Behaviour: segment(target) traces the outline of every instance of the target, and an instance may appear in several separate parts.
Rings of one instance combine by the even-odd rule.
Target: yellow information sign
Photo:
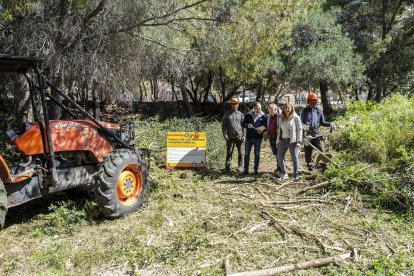
[[[197,169],[206,167],[206,152],[207,138],[205,132],[167,132],[167,148],[166,169]]]

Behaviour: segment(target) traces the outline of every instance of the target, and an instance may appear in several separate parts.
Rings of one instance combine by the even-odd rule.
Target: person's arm
[[[243,134],[243,139],[247,138],[246,137],[246,129],[247,128],[243,127],[243,124],[245,117],[242,113],[241,115],[242,128]]]
[[[320,122],[319,120],[320,124],[321,125],[325,127],[331,127],[331,123],[326,121],[324,116],[323,111],[320,111],[320,118],[319,116]]]
[[[228,118],[227,113],[225,113],[222,120],[222,130],[223,136],[226,140],[227,132],[227,120],[228,122],[227,118],[227,116]]]
[[[281,124],[281,120],[279,117],[278,122],[278,124],[276,136],[276,145],[278,145],[280,141],[282,133],[282,130],[280,124]]]
[[[298,116],[296,121],[297,123],[296,129],[297,133],[297,140],[296,138],[298,145],[299,143],[298,147],[299,146],[301,142],[302,144],[303,132],[303,128],[302,123],[299,117]]]
[[[248,123],[249,125],[248,118],[249,117],[248,114],[245,115],[247,116],[244,116],[241,126],[243,127],[241,128],[247,128]]]
[[[258,134],[263,137],[264,133],[267,129],[266,124],[267,126],[266,119],[267,119],[265,115],[262,115],[258,120],[259,125],[256,127],[254,127],[254,129],[256,132]]]
[[[267,120],[268,122],[268,119],[266,115],[263,115],[263,125],[265,128],[266,129],[262,132],[266,132],[268,127]]]
[[[276,118],[276,136],[277,136],[280,130],[281,117],[279,113]]]
[[[268,136],[268,131],[270,120],[270,116],[269,114],[267,115],[263,115],[265,116],[265,120],[266,128],[263,132],[263,136],[265,139],[266,141],[269,137]]]
[[[305,115],[306,111],[305,113],[306,108],[305,106],[304,110],[303,108],[300,114],[300,117],[302,124],[306,124],[307,123],[306,121],[306,117]]]

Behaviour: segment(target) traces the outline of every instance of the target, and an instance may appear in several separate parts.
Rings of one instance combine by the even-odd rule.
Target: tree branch
[[[210,18],[185,17],[181,18],[177,18],[171,19],[165,22],[160,22],[148,23],[153,21],[167,18],[177,14],[181,11],[186,10],[193,7],[201,4],[211,0],[201,0],[191,4],[187,5],[177,9],[171,12],[166,14],[145,19],[135,24],[120,28],[108,31],[102,34],[94,35],[84,38],[88,40],[96,38],[100,36],[106,36],[115,34],[128,32],[143,26],[157,26],[166,25],[170,24],[175,21],[191,20],[195,20],[214,21],[214,19]]]
[[[91,20],[99,14],[103,9],[107,1],[108,0],[101,0],[94,10],[92,10],[88,15],[87,14],[83,20],[83,25],[85,25]]]
[[[73,50],[82,40],[83,33],[85,29],[85,26],[103,10],[107,0],[101,0],[95,8],[90,13],[86,15],[82,21],[81,29],[80,30],[76,36],[71,40],[63,50],[64,53]]]
[[[158,45],[162,47],[175,52],[179,54],[180,55],[184,56],[184,54],[180,53],[185,51],[187,52],[192,50],[190,49],[180,49],[172,47],[170,47],[155,40],[145,37],[134,34],[132,35],[134,36],[147,41]]]
[[[399,0],[399,3],[398,1],[397,6],[394,11],[391,18],[387,28],[387,33],[391,31],[392,25],[398,12],[400,9],[404,0]]]
[[[193,17],[192,17],[185,17],[181,18],[176,18],[169,20],[165,22],[149,23],[145,23],[140,26],[155,26],[168,25],[176,21],[188,21],[192,20],[205,21],[212,21],[222,23],[235,23],[232,21],[225,21],[219,20],[212,18]]]

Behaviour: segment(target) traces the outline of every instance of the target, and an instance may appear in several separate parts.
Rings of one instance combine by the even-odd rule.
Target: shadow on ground
[[[45,215],[51,213],[49,207],[53,204],[57,204],[57,203],[71,200],[79,204],[79,205],[83,205],[91,196],[88,191],[75,189],[72,189],[62,192],[55,193],[47,196],[30,201],[18,206],[9,209],[7,213],[4,229],[13,225],[18,224],[23,224],[28,222],[34,219],[40,215]]]

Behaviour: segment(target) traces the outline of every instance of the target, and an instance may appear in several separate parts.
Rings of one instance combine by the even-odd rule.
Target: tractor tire
[[[0,180],[0,229],[3,229],[7,212],[7,193],[5,189],[5,187],[1,179]]]
[[[97,186],[95,190],[95,200],[103,214],[111,218],[117,218],[137,210],[142,205],[147,187],[147,165],[134,150],[119,150],[106,157],[104,161],[101,165],[97,180]]]

